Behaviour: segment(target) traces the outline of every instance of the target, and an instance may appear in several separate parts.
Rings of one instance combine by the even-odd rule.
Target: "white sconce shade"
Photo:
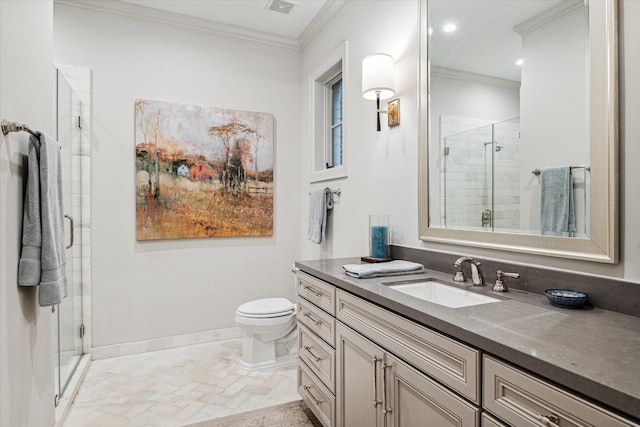
[[[362,62],[362,97],[369,100],[376,100],[378,94],[380,99],[387,99],[395,95],[394,66],[393,59],[390,55],[384,54],[374,54],[364,58]]]

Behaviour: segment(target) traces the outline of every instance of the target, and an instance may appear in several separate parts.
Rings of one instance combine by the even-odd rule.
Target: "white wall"
[[[52,319],[51,307],[39,308],[37,288],[23,288],[17,286],[17,270],[20,248],[23,198],[26,182],[26,158],[29,134],[22,132],[0,137],[0,263],[0,426],[51,426],[54,419],[54,397]],[[54,73],[52,58],[52,29],[53,1],[2,1],[0,3],[0,117],[28,124],[33,128],[55,136]]]
[[[395,244],[487,257],[640,281],[640,263],[635,262],[640,256],[640,222],[634,220],[640,211],[640,192],[633,191],[632,185],[640,179],[640,169],[636,166],[640,155],[640,124],[636,119],[640,114],[640,28],[633,23],[640,21],[640,1],[627,0],[620,2],[622,29],[620,33],[620,80],[621,218],[621,261],[617,266],[452,245],[425,243],[418,240],[417,178],[417,109],[416,105],[417,75],[417,7],[414,1],[381,2],[377,1],[347,2],[338,15],[312,42],[303,52],[303,141],[301,175],[305,183],[301,190],[301,210],[303,225],[301,232],[302,259],[322,257],[359,256],[367,253],[367,214],[385,212],[391,215]],[[315,245],[306,239],[306,227],[304,223],[308,210],[306,195],[311,187],[308,182],[310,164],[309,137],[304,130],[309,128],[308,86],[304,78],[310,69],[343,40],[349,41],[349,70],[351,82],[345,92],[350,98],[350,107],[344,116],[352,125],[348,136],[349,175],[347,179],[318,184],[342,188],[342,196],[330,216],[328,240],[324,245]],[[396,59],[396,79],[401,100],[401,126],[375,133],[373,104],[360,96],[362,57],[375,52],[387,52]]]
[[[417,83],[416,79],[418,10],[416,1],[348,1],[303,51],[302,66],[302,153],[300,171],[302,182],[300,215],[302,219],[301,242],[302,246],[301,259],[368,255],[368,214],[387,213],[391,215],[393,242],[413,240],[417,233],[417,131]],[[342,90],[347,107],[343,117],[348,124],[345,137],[345,149],[347,153],[348,178],[314,184],[313,188],[328,186],[332,188],[340,187],[342,193],[329,217],[327,242],[319,246],[307,240],[308,193],[312,188],[309,183],[311,168],[310,104],[308,74],[344,41],[348,42],[347,66],[348,86]],[[361,62],[364,57],[376,52],[389,53],[395,59],[396,91],[400,99],[400,126],[390,129],[386,127],[386,116],[382,117],[382,131],[376,132],[375,102],[364,100],[361,95]],[[387,108],[384,101],[380,108]]]
[[[93,346],[98,347],[233,327],[235,309],[241,303],[251,299],[274,296],[293,297],[294,291],[290,269],[299,252],[300,213],[291,207],[300,206],[299,163],[300,52],[137,19],[57,4],[55,8],[55,37],[54,58],[56,62],[87,67],[93,70],[92,199],[92,286]],[[135,191],[134,102],[136,98],[166,101],[204,106],[273,113],[276,121],[275,154],[275,225],[273,238],[226,238],[139,242],[135,239]]]
[[[522,209],[522,229],[540,230],[540,180],[531,174],[531,170],[558,166],[589,165],[589,137],[587,83],[585,72],[587,65],[585,37],[588,32],[584,8],[580,7],[522,36],[522,48],[525,61],[522,67],[521,137],[522,147],[521,179]],[[576,187],[575,202],[578,232],[584,232],[584,169],[574,171],[573,175]]]

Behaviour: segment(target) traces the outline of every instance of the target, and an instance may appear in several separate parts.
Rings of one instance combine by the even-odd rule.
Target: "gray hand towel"
[[[352,277],[361,278],[368,278],[413,274],[418,274],[424,272],[424,267],[422,264],[401,260],[394,260],[392,261],[379,263],[365,264],[347,264],[342,266],[346,274]]]
[[[66,261],[66,252],[64,240],[64,223],[62,173],[60,151],[60,147],[55,139],[37,131],[38,137],[31,136],[29,144],[27,188],[24,203],[22,249],[18,272],[18,283],[22,286],[40,286],[39,295],[39,305],[44,306],[59,304],[67,294]]]
[[[313,242],[318,244],[322,243],[325,239],[326,222],[328,211],[333,208],[333,194],[329,188],[325,188],[321,189],[315,190],[310,193],[309,217],[307,238]]]
[[[576,225],[573,196],[573,182],[569,166],[564,167],[546,168],[541,171],[541,202],[540,221],[541,235],[563,236],[567,237],[575,235],[576,229]]]

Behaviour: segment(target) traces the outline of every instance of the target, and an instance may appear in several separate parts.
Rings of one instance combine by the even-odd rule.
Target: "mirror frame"
[[[418,154],[419,168],[418,172],[419,238],[424,241],[484,248],[613,264],[618,262],[618,215],[619,197],[618,144],[618,57],[617,0],[589,0],[589,34],[590,164],[591,168],[590,209],[590,237],[585,239],[499,232],[472,231],[430,227],[429,204],[429,181],[428,164],[429,94],[430,88],[428,50],[428,0],[419,0],[419,90],[418,109],[419,117]]]

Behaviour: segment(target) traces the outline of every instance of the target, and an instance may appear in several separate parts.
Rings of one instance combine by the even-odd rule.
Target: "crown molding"
[[[430,70],[432,75],[435,76],[471,82],[516,90],[520,88],[521,82],[499,78],[470,72],[442,67],[432,66]]]
[[[306,47],[317,33],[325,26],[338,11],[345,4],[346,0],[328,0],[317,14],[306,27],[298,38],[298,41],[301,48]]]
[[[563,2],[528,19],[516,25],[513,29],[518,35],[523,36],[577,9],[585,6],[584,0],[575,0],[572,2]]]
[[[173,13],[119,1],[107,0],[54,0],[56,4],[60,4],[140,19],[152,22],[200,31],[260,43],[296,50],[300,50],[300,44],[298,40],[267,33],[246,29],[238,26],[216,22],[200,18]],[[341,3],[345,0],[337,0]],[[325,10],[326,4],[321,11]]]

